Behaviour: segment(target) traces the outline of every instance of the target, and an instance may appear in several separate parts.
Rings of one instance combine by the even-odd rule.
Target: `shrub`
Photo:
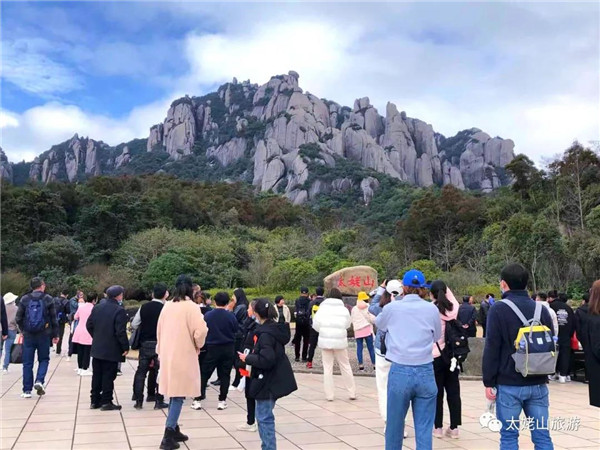
[[[1,294],[3,295],[9,292],[11,292],[19,296],[25,293],[29,287],[30,278],[25,275],[24,273],[13,270],[9,270],[1,274],[0,277]]]
[[[420,270],[425,276],[426,280],[431,281],[438,279],[441,279],[443,273],[433,260],[424,259],[415,261],[399,271],[398,278],[402,279],[403,275],[409,270],[413,269]]]
[[[313,263],[300,258],[292,258],[278,262],[271,273],[269,280],[269,287],[277,289],[298,289],[302,285],[310,285],[316,279],[317,271]]]
[[[47,268],[54,267],[60,267],[66,272],[73,272],[79,267],[80,263],[84,256],[84,252],[80,243],[70,237],[62,236],[56,236],[53,239],[34,243],[27,246],[24,253],[24,263],[29,273],[36,274]]]

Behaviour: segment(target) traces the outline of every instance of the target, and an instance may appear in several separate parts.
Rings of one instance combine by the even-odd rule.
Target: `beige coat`
[[[198,361],[198,354],[204,344],[208,329],[198,305],[189,300],[176,302],[169,301],[165,303],[160,315],[157,328],[157,353],[160,361],[159,380],[159,390],[162,395],[170,397],[196,397],[200,395],[200,373]]]

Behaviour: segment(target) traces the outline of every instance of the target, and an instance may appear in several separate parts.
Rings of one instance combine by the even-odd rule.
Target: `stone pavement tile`
[[[195,438],[207,438],[228,437],[229,435],[227,431],[217,425],[215,427],[209,428],[187,428],[183,427],[181,428],[182,432],[190,437],[190,439]],[[257,434],[255,433],[246,433],[249,434]],[[164,428],[161,430],[164,431]]]
[[[279,439],[278,437],[277,442],[277,448],[280,450],[299,450],[299,447],[288,441],[284,439]],[[243,448],[247,450],[261,450],[261,444],[259,440],[255,442],[242,442]]]
[[[349,445],[356,447],[363,446],[377,446],[383,448],[385,444],[385,440],[383,436],[377,433],[371,432],[360,434],[339,436],[340,440],[344,441]]]
[[[307,418],[306,420],[311,423],[318,426],[341,425],[355,423],[351,420],[337,415],[332,416],[312,418]]]
[[[352,424],[341,425],[323,426],[319,427],[324,431],[337,437],[352,435],[363,434],[369,434],[373,431],[358,424],[354,423]]]
[[[5,428],[7,429],[2,429],[0,432],[0,437],[3,438],[14,438],[18,437],[22,430],[22,428]]]
[[[351,450],[355,448],[341,442],[337,442],[335,443],[326,443],[308,444],[300,445],[301,450]]]
[[[121,432],[99,433],[94,432],[92,433],[76,433],[74,436],[74,445],[86,444],[105,443],[107,444],[127,442],[127,437],[125,432]],[[108,447],[112,447],[112,445],[105,445]]]
[[[16,441],[17,437],[0,436],[0,447],[2,450],[6,449],[10,449],[12,448]]]
[[[0,422],[0,429],[13,428],[22,428],[25,424],[27,420],[25,419],[20,419],[6,418],[11,416],[9,416],[2,414],[2,419]]]
[[[73,421],[64,421],[62,422],[29,422],[24,428],[24,432],[30,432],[45,431],[46,433],[51,432],[62,432],[60,433],[71,432],[72,434],[74,423]]]
[[[298,413],[298,416],[300,416],[303,418],[308,418],[329,417],[333,417],[338,415],[334,412],[321,408],[319,409],[306,411],[302,411],[302,413]],[[289,410],[293,412],[295,411],[291,410]]]
[[[120,415],[106,412],[102,412],[98,411],[96,415],[84,416],[77,416],[77,424],[99,424],[114,423],[119,422],[117,423],[122,423],[122,419]]]
[[[202,450],[225,449],[237,449],[242,448],[240,444],[231,437],[224,437],[224,438],[200,439],[191,439],[186,442],[187,447],[191,450]]]
[[[260,442],[260,437],[258,432],[233,431],[228,431],[229,435],[239,442],[243,445],[250,442]]]
[[[585,426],[581,426],[576,430],[568,431],[564,431],[563,434],[574,436],[580,438],[591,440],[596,440],[600,439],[600,430],[595,429]],[[600,423],[600,414],[598,420]]]
[[[85,444],[73,445],[73,450],[130,450],[130,446],[125,442],[121,443],[112,443],[108,444],[104,443],[89,443]],[[160,441],[157,445],[151,448],[156,449],[160,443]]]
[[[297,445],[301,446],[305,444],[322,443],[331,443],[340,442],[340,440],[333,436],[325,432],[319,431],[320,432],[297,433],[289,433],[285,435],[288,440]]]
[[[305,422],[301,423],[285,424],[279,424],[278,425],[276,421],[276,431],[284,436],[289,433],[293,433],[316,432],[320,431],[319,427],[309,423]]]
[[[476,440],[469,440],[461,441],[459,438],[455,444],[460,448],[468,450],[498,450],[498,442],[493,441],[488,439],[482,439]]]
[[[132,448],[139,447],[151,446],[156,445],[154,446],[159,446],[161,441],[164,434],[164,429],[162,433],[156,434],[151,434],[140,436],[129,436],[129,442]],[[162,431],[160,430],[154,430],[157,431]]]
[[[70,439],[72,433],[66,433],[63,435],[62,433],[54,434],[49,433],[47,430],[43,431],[25,431],[21,434],[18,440],[19,443],[28,442],[35,442],[46,441],[53,438],[63,439],[68,437]]]
[[[70,421],[74,421],[75,417],[75,413],[63,414],[37,414],[34,410],[34,412],[29,419],[28,422],[32,423],[39,422],[51,422],[49,421],[57,422]]]
[[[78,422],[75,429],[76,434],[90,433],[99,432],[105,432],[109,433],[116,432],[121,432],[125,431],[124,427],[122,422],[106,423],[101,424],[93,423],[88,423],[86,424]]]
[[[125,426],[128,427],[149,426],[164,427],[166,422],[166,417],[157,417],[155,418],[124,418]],[[119,417],[120,420],[120,416]]]
[[[566,434],[559,435],[551,434],[552,438],[554,444],[558,446],[562,446],[570,448],[581,448],[592,447],[597,448],[598,444],[592,440],[584,439],[570,435],[564,435]]]
[[[63,450],[67,449],[71,447],[71,440],[64,440],[50,441],[50,440],[35,442],[22,442],[19,440],[12,450]]]

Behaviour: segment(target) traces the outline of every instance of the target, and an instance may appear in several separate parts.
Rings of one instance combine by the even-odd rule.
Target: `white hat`
[[[403,293],[403,285],[401,281],[397,280],[391,280],[387,282],[386,288],[387,292],[393,295],[398,295]]]
[[[3,301],[4,299],[5,304],[9,304],[14,302],[18,297],[18,296],[10,292],[3,296]]]

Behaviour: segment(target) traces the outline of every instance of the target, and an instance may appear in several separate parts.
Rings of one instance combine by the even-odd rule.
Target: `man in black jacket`
[[[45,293],[46,286],[44,280],[36,277],[31,280],[30,285],[32,292],[23,296],[19,304],[15,319],[19,329],[23,335],[23,391],[21,398],[31,398],[31,392],[33,387],[39,396],[45,395],[45,378],[49,363],[49,351],[52,343],[58,343],[58,323],[53,298]],[[38,366],[35,383],[33,379],[33,371],[34,357],[37,350]]]
[[[58,342],[56,348],[56,352],[57,356],[61,356],[62,351],[63,335],[64,337],[65,326],[69,319],[69,309],[70,307],[68,295],[68,291],[64,289],[57,298],[54,299],[55,307],[59,329]]]
[[[548,429],[548,409],[549,401],[546,375],[532,375],[525,377],[516,371],[512,356],[515,351],[515,340],[523,323],[511,308],[501,300],[490,307],[487,319],[487,332],[482,362],[483,382],[486,388],[486,398],[490,401],[496,400],[496,414],[502,425],[500,432],[500,448],[517,449],[520,425],[519,416],[523,410],[534,428],[530,428],[531,436],[536,448],[552,449],[552,443]],[[529,275],[526,269],[519,264],[510,264],[502,269],[500,286],[503,293],[502,298],[511,300],[528,321],[534,317],[536,302],[531,299],[526,291]],[[542,307],[540,322],[551,330],[553,326],[550,314],[546,308]],[[493,392],[496,387],[497,393]]]
[[[570,380],[571,351],[571,339],[575,331],[575,318],[572,308],[566,303],[567,299],[567,295],[562,293],[557,295],[555,290],[548,293],[548,301],[552,309],[556,313],[558,325],[558,341],[559,351],[556,370],[558,374],[557,378],[560,383],[564,383]]]
[[[123,300],[124,287],[115,285],[107,289],[107,297],[105,302],[94,307],[86,325],[88,331],[93,338],[91,353],[93,360],[93,370],[91,396],[91,409],[99,409],[103,411],[114,410],[120,410],[122,406],[113,404],[114,381],[117,375],[118,366],[119,362],[123,361],[129,350],[129,344],[126,331],[127,317],[125,310],[118,303]]]
[[[459,307],[457,319],[467,331],[468,337],[476,337],[476,330],[477,313],[476,308],[472,305],[473,297],[471,296],[463,296],[463,302]]]
[[[294,314],[296,321],[296,327],[293,342],[295,346],[295,360],[297,363],[300,359],[300,349],[302,345],[302,362],[308,362],[308,350],[311,326],[310,321],[310,301],[308,288],[304,287],[301,287],[300,292],[300,296],[296,301]]]
[[[165,302],[169,295],[167,287],[164,283],[159,283],[154,286],[152,301],[145,304],[140,307],[133,320],[132,327],[134,330],[138,329],[140,346],[139,351],[139,363],[134,377],[133,390],[136,403],[134,407],[141,410],[143,406],[143,398],[144,382],[151,365],[153,368],[149,377],[148,386],[148,401],[154,397],[155,404],[154,409],[161,409],[169,406],[164,401],[164,397],[158,393],[156,381],[156,377],[159,367],[159,362],[156,350],[157,341],[156,332],[159,317]]]
[[[310,324],[311,322],[309,340],[308,357],[307,368],[312,369],[313,365],[313,360],[314,356],[317,346],[318,342],[319,334],[312,326],[312,320],[319,308],[321,303],[325,300],[324,295],[324,288],[320,286],[316,288],[316,296],[314,300],[310,302],[309,306],[310,314]]]

